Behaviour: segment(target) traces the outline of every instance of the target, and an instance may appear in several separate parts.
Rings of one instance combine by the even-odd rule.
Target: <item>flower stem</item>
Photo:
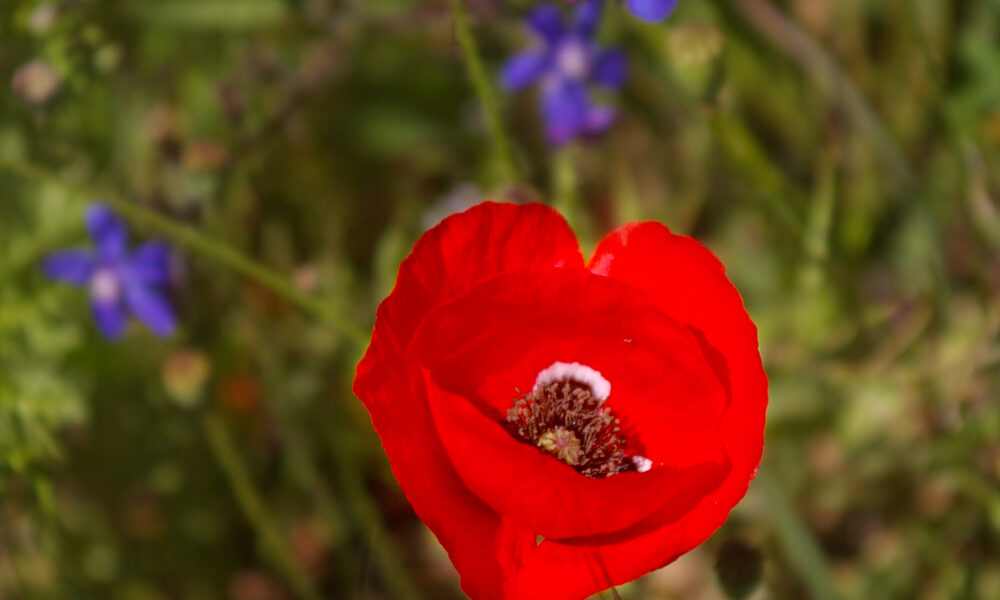
[[[200,420],[211,451],[218,465],[225,475],[241,510],[253,529],[258,541],[260,551],[264,556],[285,579],[296,595],[303,600],[322,600],[308,576],[300,567],[290,553],[285,541],[282,536],[280,526],[272,520],[261,497],[253,486],[250,476],[226,427],[218,417],[206,414]]]
[[[368,342],[368,333],[319,299],[302,292],[283,277],[232,247],[212,239],[193,228],[129,200],[111,190],[74,181],[41,167],[6,159],[0,159],[0,168],[23,177],[56,185],[89,198],[99,198],[129,220],[157,231],[176,244],[228,267],[275,293],[300,309],[335,329],[360,348]]]
[[[553,206],[562,214],[583,244],[586,251],[593,241],[593,233],[580,202],[579,179],[575,161],[577,147],[570,145],[556,151],[552,157],[551,168],[551,188],[550,193],[553,200]]]
[[[554,206],[567,220],[575,229],[579,224],[579,212],[577,188],[577,176],[574,163],[573,147],[559,149],[554,155],[552,161],[552,194]]]
[[[452,8],[456,38],[462,49],[464,60],[474,87],[484,110],[497,161],[505,182],[517,181],[517,166],[512,154],[509,142],[505,134],[495,91],[485,69],[470,26],[468,14],[463,0],[452,0]]]
[[[775,532],[780,543],[784,548],[788,560],[798,572],[803,582],[816,600],[840,600],[828,564],[820,546],[802,521],[789,500],[785,491],[766,469],[762,469],[756,478],[764,489]]]
[[[370,547],[370,558],[391,596],[399,600],[419,600],[423,597],[408,577],[406,568],[394,548],[389,533],[376,505],[364,487],[363,474],[358,472],[362,463],[357,454],[360,443],[355,428],[334,426],[335,434],[326,437],[340,492],[344,499],[351,522],[359,539],[367,540]]]

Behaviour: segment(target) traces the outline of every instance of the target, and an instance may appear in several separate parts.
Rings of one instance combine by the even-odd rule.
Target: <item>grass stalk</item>
[[[322,600],[309,577],[301,568],[292,555],[278,525],[270,515],[262,498],[253,485],[250,475],[228,430],[220,418],[205,413],[201,419],[201,424],[214,459],[223,472],[243,515],[254,531],[261,555],[281,574],[297,597],[303,600]]]
[[[469,16],[463,0],[452,0],[452,8],[456,38],[462,50],[463,58],[476,93],[483,107],[495,155],[499,165],[501,174],[506,183],[516,182],[518,176],[516,163],[514,159],[509,141],[504,130],[495,88],[485,68],[470,25]]]

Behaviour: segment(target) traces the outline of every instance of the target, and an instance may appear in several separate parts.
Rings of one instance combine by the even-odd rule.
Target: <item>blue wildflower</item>
[[[646,21],[657,22],[666,19],[675,9],[679,0],[626,0],[626,4],[629,10],[639,18]]]
[[[541,88],[541,112],[546,125],[546,136],[551,145],[561,145],[578,137],[599,134],[614,122],[616,114],[612,107],[595,103],[591,96],[591,88],[599,86],[609,90],[616,90],[624,83],[627,73],[627,63],[623,52],[598,47],[595,38],[601,15],[602,0],[583,0],[576,8],[568,22],[564,22],[558,7],[552,4],[543,4],[530,13],[526,20],[527,26],[538,39],[536,47],[518,54],[508,60],[501,71],[501,82],[508,91],[518,91],[538,81]]]
[[[95,249],[71,249],[50,254],[43,262],[43,272],[52,279],[80,286],[87,286],[90,292],[93,315],[100,331],[109,339],[119,339],[125,331],[126,311],[138,318],[156,335],[169,336],[176,327],[175,315],[164,294],[165,288],[171,279],[171,251],[168,245],[158,242],[148,242],[129,252],[126,229],[118,216],[108,207],[102,204],[93,204],[87,210],[85,219],[88,230],[95,244]]]

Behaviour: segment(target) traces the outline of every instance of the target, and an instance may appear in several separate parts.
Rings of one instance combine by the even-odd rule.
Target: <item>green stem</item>
[[[784,549],[786,557],[799,574],[803,582],[816,600],[840,600],[825,557],[821,548],[795,510],[782,487],[766,470],[762,469],[756,479],[764,489],[775,533]]]
[[[393,546],[388,530],[370,496],[364,487],[363,477],[359,470],[362,462],[357,454],[360,443],[356,436],[355,430],[344,427],[335,427],[336,434],[327,438],[338,486],[351,517],[351,523],[359,540],[367,540],[370,545],[370,558],[374,563],[377,571],[390,596],[400,600],[420,600],[421,595],[408,576],[407,570]]]
[[[607,589],[606,591],[610,596],[612,600],[622,600],[616,588],[613,586]],[[598,594],[601,599],[605,599],[605,591]]]
[[[337,543],[343,540],[346,527],[342,516],[343,512],[332,492],[323,479],[317,466],[314,462],[303,433],[294,428],[289,427],[286,423],[281,423],[285,436],[285,444],[287,448],[287,459],[291,475],[297,480],[303,492],[308,494],[312,498],[317,511],[326,526],[328,535]]]
[[[300,291],[286,279],[233,248],[209,237],[190,227],[125,198],[114,191],[67,179],[54,172],[32,165],[0,158],[0,168],[23,177],[56,185],[89,198],[99,198],[129,220],[158,231],[177,245],[224,265],[245,276],[280,296],[303,311],[331,326],[361,348],[368,342],[368,333],[330,307],[323,301]]]
[[[564,216],[574,229],[578,228],[579,212],[577,188],[577,178],[574,163],[573,151],[572,146],[558,150],[554,155],[552,161],[552,194],[554,207]]]
[[[285,579],[297,596],[303,600],[322,600],[308,576],[300,567],[290,553],[281,533],[280,526],[272,520],[261,497],[253,486],[249,472],[240,458],[238,451],[226,427],[219,418],[207,414],[202,416],[201,423],[214,458],[225,475],[241,511],[255,532],[261,553]]]
[[[592,228],[586,218],[585,212],[580,204],[579,181],[575,161],[576,147],[571,145],[560,149],[553,154],[551,166],[551,188],[550,193],[553,199],[553,205],[566,219],[581,241],[585,253],[590,251],[594,240]]]
[[[507,182],[517,181],[517,167],[507,138],[505,134],[495,91],[490,79],[486,72],[470,26],[468,14],[463,0],[452,0],[452,6],[456,38],[462,49],[464,60],[474,87],[484,109],[488,127],[494,148],[494,152],[499,163],[501,174]]]

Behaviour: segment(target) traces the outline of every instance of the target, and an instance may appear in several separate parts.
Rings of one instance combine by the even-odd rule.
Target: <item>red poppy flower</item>
[[[357,371],[353,389],[369,411],[399,483],[415,511],[441,541],[458,570],[464,591],[474,599],[560,600],[582,598],[665,565],[710,537],[744,494],[760,463],[768,385],[758,351],[756,330],[719,261],[701,244],[655,223],[629,223],[605,237],[586,266],[572,231],[558,213],[544,206],[485,203],[450,217],[424,235],[401,266],[394,290],[378,309],[371,343]]]

